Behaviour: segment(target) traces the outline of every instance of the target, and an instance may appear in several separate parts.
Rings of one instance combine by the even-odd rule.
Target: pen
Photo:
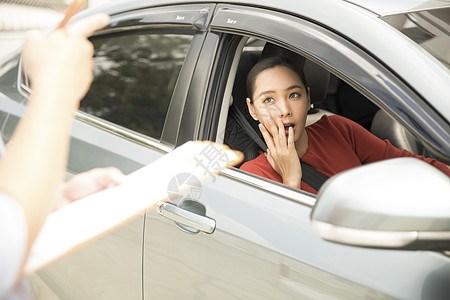
[[[85,6],[86,2],[86,0],[73,0],[73,1],[68,7],[66,10],[64,17],[60,23],[58,25],[56,29],[62,29],[68,23],[71,18],[75,15]]]

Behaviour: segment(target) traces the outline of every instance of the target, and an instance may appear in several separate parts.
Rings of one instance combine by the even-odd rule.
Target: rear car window
[[[397,29],[439,60],[450,70],[450,7],[436,9],[411,12],[401,14],[386,16],[381,19]]]
[[[80,105],[80,110],[119,125],[159,140],[161,136],[165,118],[176,82],[193,37],[193,35],[150,33],[140,33],[102,37],[92,40],[95,49],[94,60],[94,79],[90,90]]]

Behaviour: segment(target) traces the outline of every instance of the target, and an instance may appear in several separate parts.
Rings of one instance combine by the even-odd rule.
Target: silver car
[[[84,11],[79,18],[101,11],[111,15],[110,25],[91,38],[95,48],[94,81],[77,114],[73,129],[67,177],[95,167],[117,166],[127,174],[159,158],[188,140],[212,140],[242,151],[249,160],[258,150],[253,124],[245,109],[245,75],[265,50],[285,52],[303,61],[313,103],[308,119],[310,124],[323,114],[338,114],[351,119],[401,148],[450,164],[450,3],[446,1],[245,0],[220,2],[174,0],[118,1],[99,8]],[[33,296],[37,299],[410,299],[450,299],[450,179],[428,165],[411,159],[397,159],[363,166],[332,177],[322,187],[318,196],[291,188],[234,168],[225,170],[190,193],[177,197],[40,271],[31,278]],[[20,67],[19,53],[2,60],[0,78],[0,120],[2,137],[8,141],[24,109],[29,93],[29,84]]]

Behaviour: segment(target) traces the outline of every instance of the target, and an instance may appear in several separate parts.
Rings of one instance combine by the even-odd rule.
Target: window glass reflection
[[[411,39],[443,63],[446,67],[450,69],[450,8],[442,8],[431,10],[414,12],[383,17],[383,20],[393,26]]]
[[[96,39],[92,41],[95,47],[94,62],[94,81],[89,92],[81,103],[80,110],[157,139],[160,139],[165,118],[174,88],[192,39],[191,35],[165,34],[140,34],[116,36]]]

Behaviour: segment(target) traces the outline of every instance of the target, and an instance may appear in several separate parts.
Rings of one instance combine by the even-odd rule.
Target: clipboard
[[[179,173],[190,173],[201,182],[218,174],[221,170],[235,165],[242,161],[243,157],[242,153],[231,149],[224,145],[211,142],[190,141],[186,143],[159,159],[126,176],[125,182],[118,186],[101,191],[74,202],[50,214],[47,218],[31,250],[24,267],[24,274],[29,275],[35,272],[119,227],[129,221],[156,207],[161,201],[168,201],[170,197],[167,189],[169,182]],[[182,184],[178,187],[180,193],[191,187],[192,181],[188,184]]]

